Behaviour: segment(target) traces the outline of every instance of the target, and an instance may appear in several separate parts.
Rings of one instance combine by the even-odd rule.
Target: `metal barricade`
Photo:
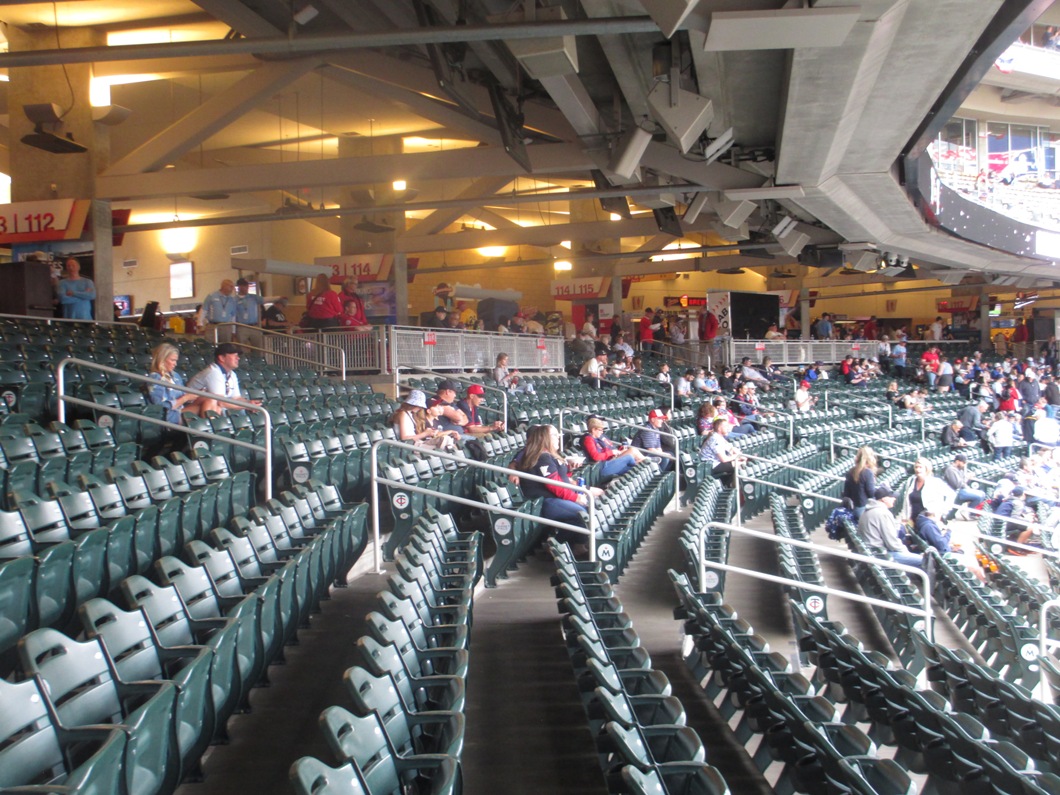
[[[768,355],[777,366],[804,365],[819,361],[825,364],[835,364],[841,361],[849,354],[859,358],[867,358],[878,357],[879,343],[875,341],[797,340],[739,340],[730,338],[727,343],[729,362],[737,364],[745,357],[750,357],[753,362],[758,363]]]
[[[560,337],[439,329],[421,327],[391,326],[387,329],[390,368],[395,371],[414,368],[430,370],[480,370],[493,368],[500,353],[508,354],[510,368],[527,372],[551,370],[563,371],[565,367],[564,340]]]
[[[321,375],[328,372],[337,373],[344,381],[347,373],[347,357],[343,348],[335,343],[334,339],[317,333],[301,334],[288,334],[238,323],[232,322],[213,325],[214,342],[232,339],[245,348],[262,352],[268,363],[290,369],[296,369],[308,365]],[[226,328],[227,333],[221,331]]]

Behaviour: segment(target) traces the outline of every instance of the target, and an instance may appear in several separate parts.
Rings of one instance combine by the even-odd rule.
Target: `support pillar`
[[[799,303],[800,331],[800,338],[807,341],[810,337],[811,325],[809,292],[807,288],[802,288],[800,291]]]
[[[980,294],[979,307],[979,325],[981,341],[981,346],[980,348],[985,355],[993,352],[990,312],[991,308],[989,301],[990,296],[985,288]]]

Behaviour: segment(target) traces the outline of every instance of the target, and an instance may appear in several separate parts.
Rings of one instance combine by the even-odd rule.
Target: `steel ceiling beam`
[[[379,32],[251,38],[136,45],[83,47],[0,53],[0,68],[15,68],[65,64],[133,60],[163,57],[197,57],[208,55],[254,54],[259,56],[286,57],[334,51],[484,41],[498,41],[569,36],[607,36],[641,33],[657,33],[660,29],[650,18],[637,16],[594,20],[573,20],[463,25]]]

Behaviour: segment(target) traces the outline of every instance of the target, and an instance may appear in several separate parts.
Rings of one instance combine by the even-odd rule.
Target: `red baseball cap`
[[[471,384],[467,389],[467,395],[483,395],[486,393],[482,385],[476,384]]]
[[[648,419],[667,419],[667,415],[666,412],[660,409],[654,409],[649,412]]]

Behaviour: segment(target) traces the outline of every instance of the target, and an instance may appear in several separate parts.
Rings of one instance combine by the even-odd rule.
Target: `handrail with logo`
[[[232,437],[196,429],[144,415],[78,398],[65,394],[65,369],[67,365],[75,365],[81,368],[95,369],[152,385],[159,384],[157,380],[94,362],[70,357],[62,360],[56,365],[56,387],[58,403],[58,421],[65,424],[66,418],[65,404],[69,403],[168,428],[263,453],[265,461],[265,499],[272,499],[272,419],[270,413],[262,406],[237,398],[226,397],[224,401],[248,410],[261,412],[264,418],[263,434],[264,446],[250,443]],[[168,388],[202,397],[216,399],[216,394],[177,384],[166,384]]]
[[[1039,625],[1039,657],[1044,657],[1050,647],[1060,648],[1060,640],[1053,640],[1048,637],[1048,615],[1050,611],[1060,609],[1060,599],[1053,599],[1042,604],[1040,608]],[[1046,703],[1050,703],[1049,692],[1049,684],[1046,677],[1042,676],[1040,681],[1041,691],[1039,698]]]
[[[584,494],[587,498],[588,528],[562,522],[497,506],[490,506],[475,500],[386,478],[379,476],[378,449],[382,446],[394,447],[414,452],[420,455],[438,458],[477,468],[548,485],[556,485],[557,481],[530,473],[486,463],[440,451],[421,447],[394,440],[382,439],[371,444],[370,467],[372,487],[371,507],[375,574],[383,573],[379,526],[379,506],[380,492],[378,485],[392,486],[416,493],[444,496],[448,501],[508,516],[527,518],[539,523],[589,536],[589,560],[596,562],[595,498],[589,488],[565,483],[563,487]]]
[[[705,590],[706,567],[736,573],[778,584],[838,597],[881,608],[922,617],[925,623],[925,633],[930,641],[934,638],[933,609],[930,582],[927,572],[917,567],[899,563],[888,559],[868,556],[831,546],[827,546],[720,522],[709,522],[700,527],[698,535],[698,582],[701,589]],[[894,569],[920,578],[922,585],[921,590],[924,603],[922,608],[899,604],[827,586],[792,579],[718,562],[706,560],[705,537],[708,528],[717,528],[732,533],[737,533],[778,544],[783,544],[885,568]]]

